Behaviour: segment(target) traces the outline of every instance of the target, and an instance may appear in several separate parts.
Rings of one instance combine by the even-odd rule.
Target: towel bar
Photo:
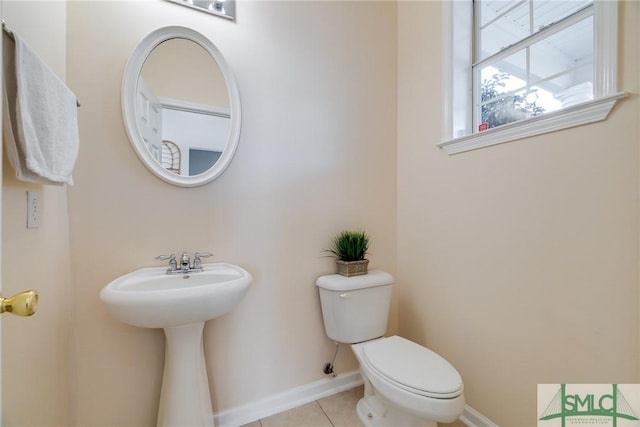
[[[2,29],[5,34],[7,34],[7,36],[13,40],[15,40],[15,38],[12,31],[7,28],[6,23],[4,19],[2,19]],[[78,99],[76,99],[77,108],[78,107],[82,106],[81,105]]]

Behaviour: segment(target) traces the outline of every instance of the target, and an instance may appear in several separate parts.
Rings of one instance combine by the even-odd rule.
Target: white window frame
[[[443,142],[437,145],[449,154],[455,154],[568,128],[605,120],[617,101],[627,96],[626,92],[617,92],[617,78],[618,7],[617,0],[594,0],[594,99],[590,101],[476,133],[472,129],[473,102],[471,65],[472,61],[473,7],[472,0],[446,0],[442,3],[443,47],[443,125],[442,134]]]

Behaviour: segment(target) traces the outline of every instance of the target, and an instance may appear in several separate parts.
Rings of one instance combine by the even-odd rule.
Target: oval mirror
[[[129,58],[124,74],[122,92],[122,107],[125,127],[136,154],[152,173],[167,182],[178,186],[191,187],[206,184],[219,176],[230,164],[239,140],[241,117],[239,93],[236,82],[223,56],[211,41],[203,35],[186,27],[173,26],[156,29],[141,41]]]

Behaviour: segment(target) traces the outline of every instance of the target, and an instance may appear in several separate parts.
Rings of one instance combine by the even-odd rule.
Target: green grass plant
[[[343,231],[335,236],[332,241],[330,249],[326,250],[338,259],[344,261],[356,261],[364,259],[369,247],[369,236],[363,231]]]

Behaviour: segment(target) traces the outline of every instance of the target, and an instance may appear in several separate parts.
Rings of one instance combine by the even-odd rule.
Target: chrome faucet
[[[183,273],[187,273],[189,271],[190,267],[190,261],[187,252],[183,252],[181,256],[180,268]]]
[[[159,255],[154,258],[158,260],[169,260],[169,267],[166,271],[166,274],[185,274],[189,273],[202,272],[203,270],[201,259],[213,256],[213,254],[208,252],[196,252],[194,255],[193,265],[191,265],[189,256],[187,252],[183,252],[180,258],[180,263],[179,267],[175,254],[167,255]]]

